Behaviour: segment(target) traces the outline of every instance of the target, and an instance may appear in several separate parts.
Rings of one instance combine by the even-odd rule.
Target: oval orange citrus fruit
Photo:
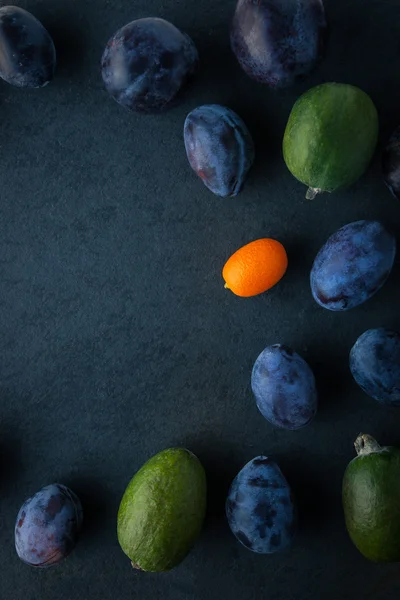
[[[238,249],[228,260],[223,269],[222,275],[225,282],[225,287],[229,289],[237,296],[246,297],[254,296],[262,293],[273,287],[283,276],[286,271],[288,263],[286,251],[281,243],[273,239],[263,238],[254,241]]]

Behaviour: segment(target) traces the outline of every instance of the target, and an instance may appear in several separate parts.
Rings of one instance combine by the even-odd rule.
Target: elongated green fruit
[[[202,529],[206,507],[206,477],[202,465],[196,456],[184,448],[171,448],[158,453],[143,465],[130,482],[124,494],[119,508],[117,529],[118,539],[122,549],[131,560],[132,566],[144,571],[167,571],[178,565],[190,551]]]
[[[370,435],[360,434],[355,442],[355,446],[358,456],[350,462],[344,474],[342,494],[345,520],[347,529],[351,539],[360,552],[369,560],[377,562],[400,562],[400,450],[394,447],[381,447]]]
[[[283,140],[283,154],[287,167],[296,178],[309,187],[306,198],[311,199],[321,192],[331,192],[350,185],[360,178],[370,163],[377,143],[379,126],[376,108],[368,95],[357,87],[351,85],[338,83],[326,83],[310,89],[297,100],[290,114]]]

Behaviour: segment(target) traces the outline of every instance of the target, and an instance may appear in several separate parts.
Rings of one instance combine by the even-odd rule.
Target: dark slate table
[[[380,153],[388,135],[400,122],[400,9],[396,1],[328,0],[326,5],[331,31],[326,59],[312,77],[288,90],[276,93],[249,80],[239,68],[229,48],[229,27],[234,1],[114,0],[25,0],[19,3],[40,18],[54,37],[60,59],[55,81],[42,90],[24,91],[0,85],[0,399],[0,551],[2,600],[229,600],[317,600],[399,598],[400,576],[398,565],[372,565],[359,555],[346,534],[341,507],[341,480],[346,464],[354,456],[353,441],[361,430],[372,433],[384,443],[400,443],[399,411],[385,410],[359,390],[348,372],[348,352],[358,335],[371,326],[400,327],[399,264],[383,290],[365,305],[342,315],[323,310],[312,300],[308,277],[313,258],[328,236],[343,224],[362,218],[377,218],[400,232],[400,206],[385,188],[380,175]],[[191,555],[173,572],[155,575],[133,572],[116,538],[116,514],[123,491],[136,470],[155,452],[174,445],[185,445],[198,454],[208,472],[209,512],[203,535]],[[381,139],[376,158],[368,173],[349,190],[305,202],[305,189],[288,173],[281,156],[281,140],[290,108],[299,95],[314,84],[331,80],[357,84],[371,95],[380,113]],[[104,92],[98,65],[106,41],[121,26],[137,17],[164,16],[192,35],[201,55],[201,72],[182,106],[162,116],[135,116],[122,109]],[[224,516],[224,501],[231,479],[245,462],[262,452],[275,458],[292,484],[300,509],[300,530],[292,549],[278,556],[257,556],[244,549],[231,534]],[[197,105],[212,102],[229,105],[247,121],[257,143],[257,163],[242,194],[236,200],[213,197],[189,169],[181,137],[185,115]],[[81,496],[85,511],[85,527],[75,551],[62,565],[50,570],[35,570],[18,561],[14,548],[13,531],[16,514],[25,497],[55,480],[68,484]],[[289,343],[311,363],[319,382],[320,410],[313,424],[299,432],[276,430],[259,415],[249,386],[254,359],[268,343]],[[220,271],[227,257],[242,244],[265,235],[278,238],[288,249],[290,267],[284,280],[269,293],[252,299],[239,299],[224,289]]]

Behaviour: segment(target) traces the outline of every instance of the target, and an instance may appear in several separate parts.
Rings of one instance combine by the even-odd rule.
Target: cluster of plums
[[[184,90],[195,75],[199,64],[199,54],[191,38],[168,21],[160,18],[149,17],[135,20],[118,30],[107,43],[101,61],[101,72],[106,89],[117,102],[128,109],[140,113],[158,113],[173,107],[182,99]],[[231,47],[241,67],[253,79],[274,88],[286,87],[308,74],[324,55],[327,26],[322,0],[293,0],[283,3],[278,0],[238,0],[231,26]],[[185,146],[190,165],[211,191],[219,196],[235,196],[241,189],[254,159],[254,146],[249,131],[239,116],[227,107],[216,105],[205,105],[197,108],[188,115],[184,128]],[[56,66],[56,52],[52,38],[40,22],[26,10],[15,6],[0,7],[0,77],[10,84],[20,87],[36,88],[46,86],[53,78]],[[385,182],[396,197],[400,198],[400,132],[396,129],[386,149],[383,166]]]
[[[199,64],[199,56],[195,44],[189,36],[164,19],[150,17],[135,20],[118,30],[107,43],[101,61],[101,72],[106,89],[117,102],[128,109],[140,113],[159,113],[176,105],[182,98],[184,90],[195,75]],[[323,57],[327,26],[322,0],[291,1],[283,3],[278,0],[238,0],[231,26],[231,47],[241,67],[253,79],[275,88],[286,87],[308,74]],[[216,105],[205,105],[197,108],[188,115],[184,128],[184,141],[190,165],[211,191],[220,196],[236,196],[241,189],[254,159],[254,146],[250,133],[240,117],[227,107]],[[56,52],[52,38],[40,22],[26,10],[15,6],[0,7],[0,77],[10,84],[20,87],[36,88],[46,86],[53,78],[56,66]],[[384,179],[393,194],[400,198],[400,169],[399,130],[391,138],[384,157]]]
[[[232,482],[226,503],[226,513],[229,525],[236,538],[248,549],[258,553],[269,554],[282,550],[292,543],[297,527],[297,512],[295,500],[289,485],[277,464],[270,457],[258,456],[245,465]],[[17,553],[23,562],[36,567],[49,567],[57,564],[67,557],[75,545],[82,525],[83,513],[79,499],[66,485],[54,484],[45,487],[24,503],[17,516],[15,527],[15,542]],[[312,420],[317,411],[317,396],[316,383],[311,369],[304,359],[285,345],[275,344],[264,349],[255,362],[251,377],[251,385],[259,409],[263,416],[275,426],[292,430],[302,428]],[[384,405],[400,406],[400,333],[383,328],[368,330],[359,337],[350,352],[350,368],[355,380],[365,392]]]
[[[344,226],[331,236],[319,252],[312,267],[310,280],[313,297],[322,307],[334,311],[345,311],[357,306],[371,298],[383,285],[391,272],[396,252],[396,239],[378,221],[358,221]],[[288,483],[277,465],[268,457],[260,456],[249,462],[239,473],[232,484],[226,504],[226,513],[231,530],[243,545],[254,552],[271,553],[281,550],[290,545],[295,534],[297,521],[296,504]],[[255,361],[251,376],[251,387],[261,414],[274,426],[290,430],[297,430],[309,424],[316,414],[318,402],[316,382],[311,368],[301,356],[285,345],[275,344],[265,348]],[[384,328],[369,329],[357,339],[350,352],[350,370],[357,384],[370,396],[385,405],[400,406],[400,333]]]
[[[265,348],[255,362],[252,373],[251,384],[258,408],[263,416],[275,426],[290,430],[299,429],[309,424],[316,414],[318,402],[316,382],[312,370],[302,357],[285,345],[275,344]],[[382,404],[393,406],[400,406],[400,333],[386,328],[369,329],[359,337],[350,352],[350,370],[356,382],[367,394]]]
[[[296,532],[297,524],[297,513],[296,504],[288,483],[276,463],[268,457],[258,456],[245,465],[232,482],[226,502],[226,514],[230,528],[239,541],[247,548],[258,553],[269,554],[282,550],[290,544]],[[18,514],[15,526],[15,545],[18,556],[25,563],[33,567],[46,568],[57,565],[67,557],[75,546],[82,526],[83,512],[80,500],[66,485],[54,484],[45,487],[24,502]],[[174,524],[168,523],[164,525],[173,532]],[[182,555],[182,560],[190,549],[191,543]],[[168,472],[159,474],[159,476],[169,477]],[[196,512],[195,507],[190,507],[190,511]]]
[[[385,283],[392,269],[396,253],[396,241],[393,235],[387,231],[381,223],[376,221],[357,221],[344,226],[331,236],[316,256],[311,272],[310,280],[312,293],[318,304],[331,311],[345,311],[362,304],[374,295]],[[259,410],[267,420],[278,427],[295,430],[309,424],[317,411],[317,392],[313,374],[307,363],[295,352],[283,345],[278,344],[266,348],[257,359],[252,372],[252,388]],[[380,328],[368,331],[359,338],[351,351],[350,368],[355,380],[366,393],[384,404],[398,405],[400,400],[400,336],[395,332]]]
[[[101,61],[101,72],[106,89],[119,104],[137,113],[158,113],[175,106],[198,69],[199,55],[190,37],[165,20],[157,18],[143,18],[124,25],[107,43]],[[238,0],[231,28],[231,47],[244,71],[251,77],[274,88],[288,86],[311,71],[322,55],[325,43],[326,21],[322,0],[257,0]],[[374,221],[360,221],[344,226],[330,237],[315,259],[310,279],[313,298],[324,308],[334,311],[344,311],[358,306],[373,296],[385,283],[393,266],[396,250],[396,240],[381,223]],[[271,459],[260,455],[248,463],[233,481],[226,504],[228,522],[237,539],[247,548],[260,553],[271,553],[289,546],[296,529],[296,507],[289,486],[279,468]],[[238,194],[254,161],[255,152],[252,137],[242,119],[228,107],[212,104],[196,108],[187,116],[184,126],[184,142],[190,166],[213,193],[220,196],[234,196]],[[316,384],[312,371],[303,358],[286,346],[277,344],[264,349],[253,366],[251,385],[260,412],[272,425],[292,430],[306,426],[316,414],[318,402]],[[15,526],[15,541],[18,556],[29,565],[44,567],[56,564],[66,557],[75,545],[82,523],[82,506],[76,495],[64,485],[54,484],[44,488],[27,500],[21,508]],[[37,19],[21,8],[9,6],[0,8],[0,78],[12,85],[31,88],[43,87],[52,80],[56,66],[56,51],[50,35]],[[366,393],[385,405],[400,405],[400,335],[386,328],[370,329],[358,338],[350,353],[350,369],[355,380]],[[385,153],[383,164],[385,182],[394,195],[400,198],[400,129],[393,134]]]

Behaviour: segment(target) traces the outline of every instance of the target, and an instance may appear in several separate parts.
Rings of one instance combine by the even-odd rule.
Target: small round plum
[[[345,225],[330,237],[317,255],[311,270],[310,281],[313,297],[320,306],[332,311],[345,311],[360,305],[372,297],[384,284],[389,276],[392,269],[396,253],[396,239],[380,222],[362,220]]]
[[[164,111],[177,103],[183,89],[191,80],[197,70],[198,62],[198,52],[191,38],[167,21],[159,18],[142,18],[121,27],[109,41],[103,53],[101,64],[103,81],[107,90],[118,103],[130,110],[142,113],[152,113]]]
[[[350,370],[357,384],[370,396],[382,404],[393,406],[400,406],[400,333],[386,328],[369,329],[360,336],[352,348],[350,354]]]
[[[382,167],[384,182],[392,194],[396,199],[400,200],[400,126],[394,130],[384,151],[382,161]]]
[[[14,6],[5,6],[0,9],[0,77],[11,85],[24,88],[37,88],[45,86],[53,79],[56,63],[56,52],[52,38],[39,20],[22,8]]]
[[[251,383],[252,389],[255,396],[258,408],[263,416],[274,425],[281,428],[292,430],[297,430],[309,424],[316,414],[318,401],[315,379],[312,370],[303,358],[285,345],[276,344],[266,347],[258,357],[252,370]]]
[[[83,512],[80,500],[71,489],[61,484],[52,484],[43,488],[33,496],[27,499],[21,508],[16,519],[15,532],[15,545],[18,556],[23,562],[36,567],[49,567],[57,564],[69,555],[76,543],[83,522]]]
[[[187,155],[190,165],[194,171],[202,180],[208,189],[218,196],[236,196],[242,188],[248,172],[254,161],[255,150],[251,134],[242,119],[233,111],[226,107],[216,104],[199,106],[188,114],[184,126],[184,141]]]
[[[245,465],[232,482],[226,502],[226,513],[228,522],[232,532],[241,544],[251,551],[262,554],[270,554],[283,550],[291,545],[297,529],[297,510],[294,498],[289,485],[277,464],[267,456],[258,456]]]
[[[242,0],[238,0],[231,28],[231,47],[240,65],[249,77],[274,88],[281,88],[289,86],[312,71],[323,55],[327,28],[324,8],[322,0]]]

